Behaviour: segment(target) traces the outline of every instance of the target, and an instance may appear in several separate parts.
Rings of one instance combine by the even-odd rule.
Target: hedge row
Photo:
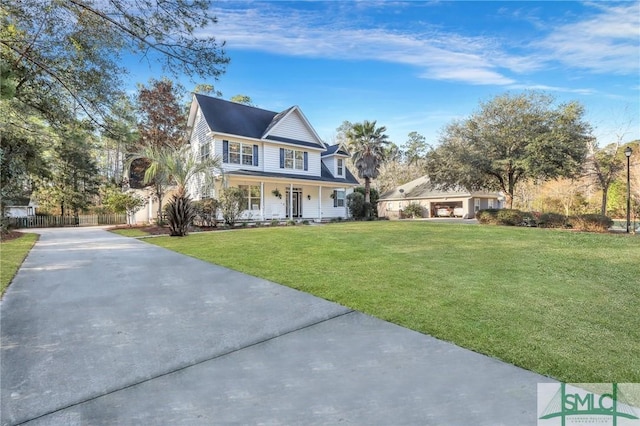
[[[534,226],[548,228],[572,228],[580,231],[599,232],[607,232],[610,227],[613,226],[613,220],[609,217],[597,214],[586,214],[567,217],[563,215],[555,213],[547,213],[541,214],[529,212],[524,212],[513,209],[485,209],[476,213],[476,217],[481,224],[487,224],[513,226]]]

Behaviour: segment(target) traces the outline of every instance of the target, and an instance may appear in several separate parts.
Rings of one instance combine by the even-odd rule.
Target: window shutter
[[[284,148],[280,148],[280,168],[284,168],[285,164],[284,163]]]
[[[228,163],[229,161],[229,143],[227,140],[223,140],[223,161],[224,163]]]
[[[338,205],[338,199],[337,190],[334,190],[333,193],[333,207],[337,207]]]
[[[259,165],[258,154],[258,145],[253,145],[253,164],[254,166],[258,166]]]
[[[304,170],[307,171],[308,169],[308,153],[306,152],[304,152]]]

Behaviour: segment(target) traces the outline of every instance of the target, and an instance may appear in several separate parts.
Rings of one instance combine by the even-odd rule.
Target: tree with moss
[[[527,92],[519,94],[505,94],[480,104],[480,109],[465,120],[456,121],[446,126],[440,139],[440,144],[428,153],[426,159],[426,170],[432,183],[441,189],[453,189],[501,191],[505,194],[507,207],[512,208],[515,190],[518,184],[529,179],[544,181],[563,177],[570,178],[579,175],[587,154],[587,144],[591,137],[591,128],[584,120],[584,108],[577,101],[555,106],[553,97],[537,92]]]

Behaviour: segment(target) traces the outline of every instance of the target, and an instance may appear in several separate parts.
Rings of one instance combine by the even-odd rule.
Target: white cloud
[[[301,11],[280,10],[276,12],[270,10],[242,9],[231,10],[222,9],[214,11],[220,20],[214,29],[217,38],[226,41],[229,49],[250,49],[293,56],[349,60],[374,60],[411,65],[423,70],[418,74],[423,78],[464,82],[474,84],[506,85],[514,81],[502,74],[503,66],[491,58],[495,50],[494,42],[482,37],[469,37],[432,31],[421,33],[404,33],[377,28],[357,28],[354,24],[337,19],[330,23],[324,22],[327,17],[320,17]],[[521,59],[504,60],[509,56],[502,53],[496,57],[520,70],[527,67]]]
[[[560,62],[573,68],[584,69],[599,73],[608,73],[628,75],[637,75],[640,71],[640,3],[636,2],[615,6],[610,6],[605,3],[591,4],[600,10],[598,14],[585,20],[562,25],[553,30],[545,39],[533,45],[546,52],[548,58]]]
[[[227,48],[253,50],[292,56],[346,60],[374,60],[416,66],[420,78],[458,82],[476,85],[517,86],[516,76],[536,72],[559,63],[576,70],[627,75],[640,72],[640,32],[639,13],[640,3],[635,2],[614,6],[603,3],[587,5],[596,8],[597,12],[584,19],[544,29],[548,34],[539,41],[521,41],[518,50],[512,50],[507,41],[485,36],[471,36],[447,32],[425,23],[422,32],[395,31],[359,22],[341,2],[331,3],[336,7],[329,13],[318,13],[310,10],[292,8],[274,3],[261,2],[257,3],[241,3],[241,7],[228,7],[234,3],[222,3],[228,6],[213,9],[219,20],[212,30],[218,39],[227,41]],[[550,90],[590,94],[589,89],[566,89],[550,86],[541,86]],[[386,2],[375,3],[363,2],[358,7],[383,7]]]

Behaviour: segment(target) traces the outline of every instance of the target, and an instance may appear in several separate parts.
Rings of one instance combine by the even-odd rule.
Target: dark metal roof
[[[359,183],[347,169],[346,178],[335,178],[326,167],[322,163],[321,168],[321,177],[286,173],[281,173],[263,172],[243,169],[227,172],[228,175],[237,176],[245,176],[270,178],[291,179],[312,181],[317,182],[322,182],[352,185],[356,185]]]

